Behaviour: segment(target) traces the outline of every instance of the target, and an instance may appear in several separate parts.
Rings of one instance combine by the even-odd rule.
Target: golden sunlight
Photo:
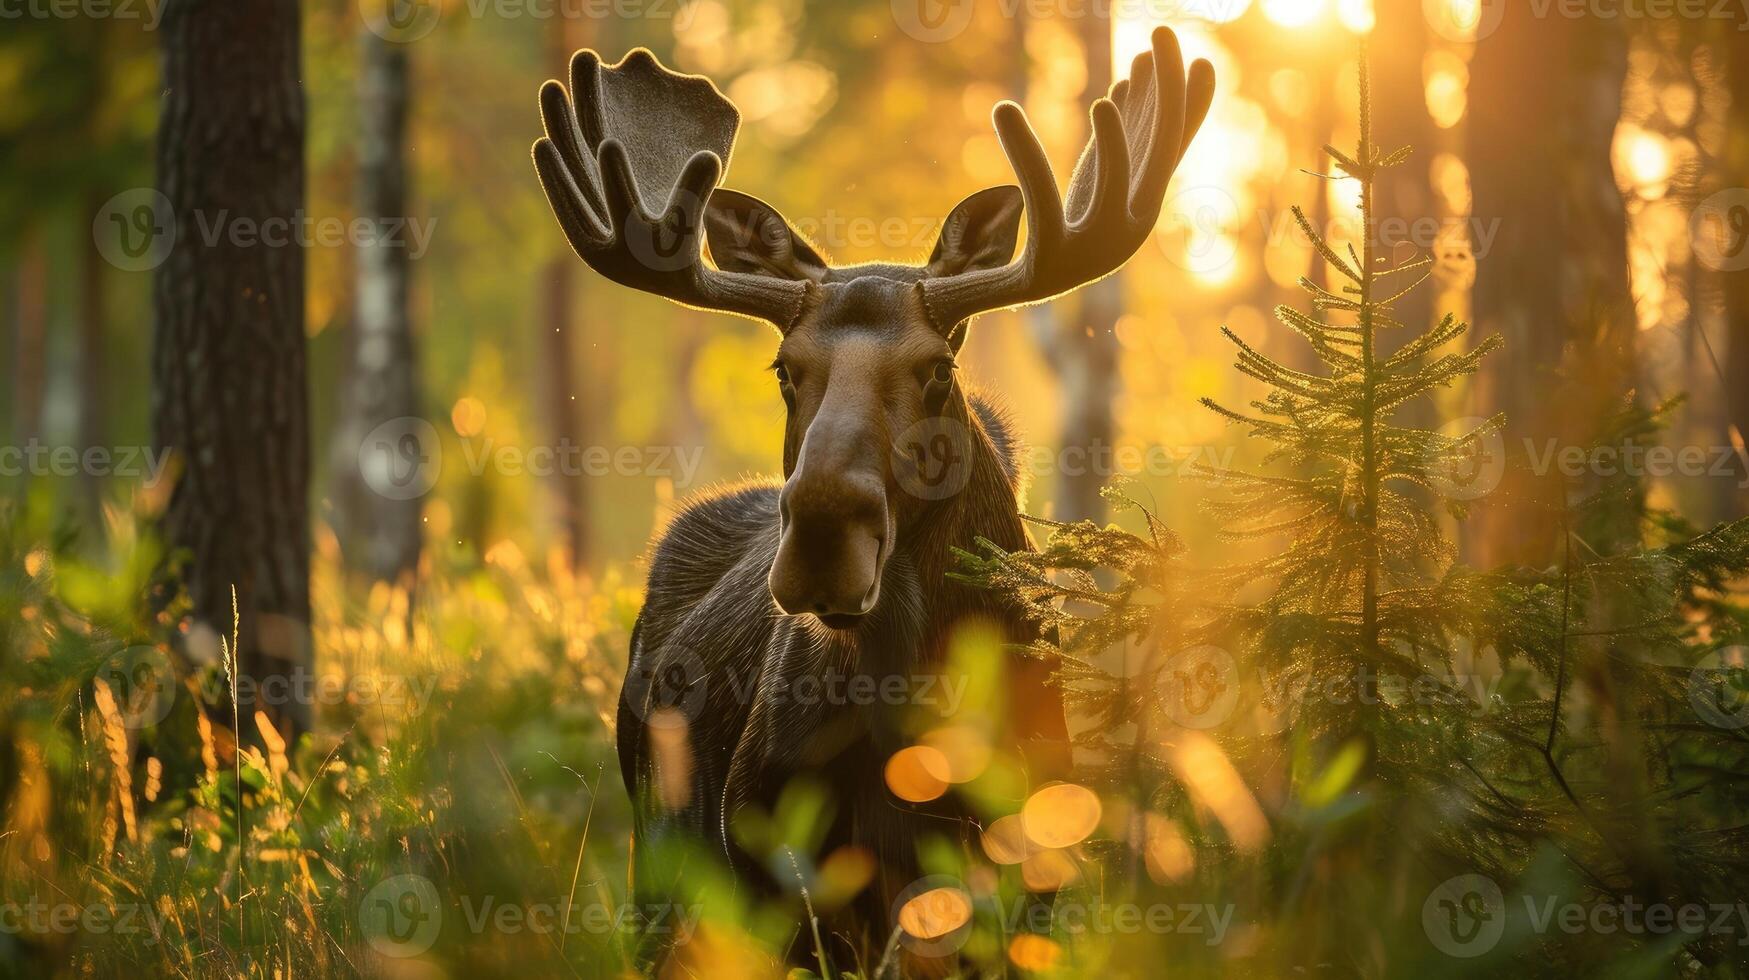
[[[1022,882],[1029,891],[1044,892],[1058,891],[1078,881],[1081,876],[1080,870],[1073,858],[1062,850],[1044,850],[1028,857],[1021,865]]]
[[[1023,807],[1021,815],[1027,838],[1040,847],[1057,848],[1072,846],[1088,837],[1099,824],[1102,808],[1099,797],[1089,789],[1072,783],[1057,783],[1042,788],[1031,795]]]
[[[1267,17],[1280,26],[1288,28],[1298,28],[1308,26],[1324,14],[1328,5],[1328,0],[1262,0],[1262,9]]]
[[[1447,33],[1451,36],[1473,38],[1482,21],[1485,0],[1443,0],[1443,10],[1439,26],[1443,33]]]
[[[925,940],[938,939],[964,926],[971,920],[972,908],[970,896],[963,890],[951,887],[940,887],[922,893],[908,900],[901,908],[898,916],[899,924],[908,935]]]
[[[1373,0],[1338,0],[1337,12],[1339,19],[1347,30],[1358,34],[1371,32],[1376,25],[1376,17]]]
[[[1145,863],[1150,878],[1160,884],[1177,883],[1188,877],[1195,869],[1194,852],[1175,821],[1163,815],[1149,812],[1145,820]]]
[[[1259,850],[1271,835],[1269,825],[1255,797],[1246,785],[1223,749],[1212,739],[1200,732],[1185,730],[1175,734],[1174,741],[1166,746],[1171,765],[1201,809],[1213,813],[1239,851],[1249,853]]]
[[[1010,943],[1008,952],[1010,960],[1017,966],[1024,970],[1036,972],[1047,972],[1055,968],[1063,950],[1056,942],[1046,936],[1029,933],[1016,935]]]
[[[1024,824],[1020,815],[1010,814],[996,819],[982,833],[981,842],[986,855],[995,863],[1001,865],[1019,865],[1036,850],[1027,839]]]
[[[451,422],[456,434],[464,438],[470,438],[478,435],[483,431],[486,418],[486,409],[480,399],[470,396],[464,396],[455,402],[451,412]]]
[[[1469,80],[1468,66],[1463,59],[1448,51],[1432,51],[1426,57],[1423,68],[1425,83],[1425,98],[1428,109],[1438,127],[1449,129],[1461,122],[1467,111]]]
[[[658,800],[665,809],[677,810],[685,807],[691,800],[693,761],[690,743],[688,721],[682,712],[673,708],[661,708],[651,714],[648,724],[654,756]]]
[[[988,767],[993,751],[990,741],[980,729],[964,724],[956,724],[934,729],[919,739],[921,747],[934,750],[939,759],[925,753],[921,760],[925,765],[942,764],[942,768],[931,773],[947,783],[965,783],[977,778]]]
[[[948,785],[942,774],[952,771],[949,761],[939,750],[926,746],[911,746],[896,753],[890,758],[885,770],[885,777],[888,787],[895,796],[908,802],[919,803],[937,799],[945,793]]]
[[[1627,185],[1626,189],[1643,197],[1652,198],[1663,197],[1663,184],[1669,180],[1673,169],[1669,141],[1659,134],[1635,126],[1624,124],[1618,128],[1613,151],[1617,172]]]

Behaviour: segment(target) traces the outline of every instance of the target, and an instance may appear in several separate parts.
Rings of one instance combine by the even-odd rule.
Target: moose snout
[[[840,473],[827,480],[791,480],[780,496],[781,540],[768,580],[773,600],[788,615],[814,614],[836,629],[852,625],[855,618],[867,614],[878,603],[881,572],[890,538],[889,511],[881,483],[855,474]]]

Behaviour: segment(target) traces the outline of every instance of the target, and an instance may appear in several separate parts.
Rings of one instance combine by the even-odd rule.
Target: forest
[[[1462,977],[1749,978],[1749,0],[0,0],[0,454],[0,977]]]

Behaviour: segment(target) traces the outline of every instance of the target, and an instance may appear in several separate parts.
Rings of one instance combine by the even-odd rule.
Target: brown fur
[[[638,852],[675,835],[703,841],[760,895],[783,889],[783,879],[738,846],[731,828],[737,812],[750,806],[770,813],[785,785],[800,775],[825,784],[837,810],[822,853],[854,843],[877,859],[877,880],[838,928],[881,949],[892,927],[890,902],[919,876],[915,846],[926,832],[968,837],[974,830],[962,805],[951,797],[924,805],[906,804],[890,794],[881,777],[888,757],[908,744],[899,709],[886,704],[804,705],[778,695],[800,678],[828,673],[907,677],[943,667],[950,632],[972,616],[996,623],[1014,640],[1029,639],[1026,624],[994,594],[950,582],[951,547],[971,548],[980,536],[1012,550],[1030,546],[1018,512],[1017,447],[1006,420],[985,400],[967,396],[957,378],[939,411],[971,433],[970,478],[963,491],[936,502],[910,496],[888,479],[898,536],[881,571],[880,601],[850,629],[828,629],[812,615],[783,615],[765,583],[783,537],[778,507],[784,485],[763,481],[722,488],[687,505],[655,546],[646,601],[633,639],[630,679],[683,678],[685,687],[667,682],[665,695],[687,718],[690,753],[683,805],[665,806],[660,793],[662,760],[645,723],[665,692],[629,680],[618,717],[622,771],[637,808]],[[799,445],[819,414],[837,410],[823,380],[807,378],[806,370],[843,372],[859,381],[852,407],[888,406],[873,442],[855,450],[884,459],[888,425],[909,425],[920,401],[904,392],[913,365],[945,354],[948,347],[919,319],[904,317],[872,323],[844,315],[847,305],[871,299],[839,295],[817,307],[830,315],[800,325],[785,339],[783,357],[813,359],[801,372],[786,439],[785,466],[790,485],[809,474],[797,468]],[[1066,769],[1066,734],[1061,704],[1038,664],[1015,662],[1009,700],[1019,708],[1005,739],[1045,776]],[[646,872],[638,887],[648,900],[673,887]],[[873,286],[893,302],[908,286],[885,278]],[[866,390],[886,386],[888,395],[870,400]]]

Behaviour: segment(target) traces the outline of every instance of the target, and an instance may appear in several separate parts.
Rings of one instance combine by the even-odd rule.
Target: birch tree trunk
[[[342,417],[333,445],[333,524],[349,567],[380,581],[408,581],[417,570],[421,546],[421,496],[377,493],[360,472],[360,448],[378,427],[418,415],[417,355],[410,314],[410,245],[404,231],[393,235],[407,215],[408,186],[405,150],[409,95],[409,65],[406,47],[367,29],[360,30],[361,54],[359,93],[360,118],[357,203],[358,217],[375,225],[378,234],[356,244],[356,303]]]

